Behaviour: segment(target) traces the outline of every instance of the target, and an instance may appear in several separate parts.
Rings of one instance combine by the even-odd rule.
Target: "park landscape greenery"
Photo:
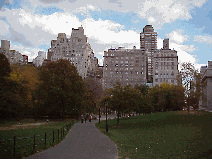
[[[96,123],[96,126],[114,142],[116,143],[118,150],[118,154],[119,158],[136,159],[208,159],[212,159],[212,150],[211,146],[212,142],[212,134],[211,130],[212,120],[212,113],[201,111],[191,111],[189,116],[186,111],[169,111],[165,112],[161,112],[145,115],[126,117],[120,118],[120,123],[118,127],[115,119],[108,120],[108,133],[105,132],[105,121],[100,123]]]
[[[202,96],[200,74],[196,71],[190,63],[184,63],[178,76],[178,85],[171,85],[167,83],[150,88],[146,85],[142,85],[133,87],[129,85],[123,86],[118,82],[111,88],[104,91],[99,82],[90,77],[83,79],[79,75],[75,66],[70,64],[68,60],[60,60],[48,63],[47,65],[36,68],[30,65],[10,65],[6,57],[2,54],[0,54],[0,111],[1,124],[5,123],[9,120],[20,120],[27,117],[37,119],[46,117],[51,118],[79,118],[82,113],[98,113],[99,108],[104,114],[106,105],[109,111],[117,111],[117,119],[109,121],[110,134],[108,134],[111,138],[118,146],[121,157],[126,158],[189,158],[205,156],[211,149],[206,147],[202,149],[199,146],[199,151],[188,149],[196,143],[199,145],[211,145],[211,141],[206,139],[211,139],[211,132],[208,128],[211,124],[211,114],[207,114],[206,116],[178,115],[173,112],[163,113],[166,111],[174,111],[181,110],[187,106],[193,106],[196,110],[198,107],[198,100]],[[119,117],[128,114],[132,114],[132,112],[140,116],[128,119]],[[153,152],[157,153],[157,157],[151,156]],[[103,123],[97,127],[104,128]],[[192,157],[192,153],[196,155]]]

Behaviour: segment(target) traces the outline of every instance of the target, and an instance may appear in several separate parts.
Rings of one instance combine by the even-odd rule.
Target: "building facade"
[[[199,108],[200,109],[206,110],[208,111],[212,111],[212,61],[208,61],[208,66],[203,66],[200,68],[200,72],[203,84],[202,88],[203,94],[202,98],[200,99]]]
[[[157,85],[161,85],[162,83],[167,82],[168,84],[172,84],[177,85],[177,81],[176,78],[178,74],[178,60],[177,51],[169,49],[169,39],[164,39],[163,42],[163,49],[160,49],[156,50],[156,51],[153,58],[153,86]]]
[[[46,58],[46,52],[44,51],[40,51],[39,50],[38,55],[34,60],[33,58],[33,65],[36,67],[42,66],[44,61]]]
[[[85,78],[89,76],[93,77],[94,75],[95,64],[94,59],[94,54],[90,44],[87,42],[87,38],[84,34],[84,30],[83,27],[78,27],[78,29],[76,29],[72,28],[71,38],[67,38],[65,33],[59,33],[57,39],[58,40],[52,40],[51,43],[51,47],[48,51],[48,55],[47,58],[52,60],[50,61],[55,61],[59,59],[66,59],[70,61],[77,69],[79,73],[79,75]]]
[[[155,52],[157,48],[157,32],[154,32],[154,30],[152,26],[153,25],[147,25],[143,28],[143,32],[140,33],[140,49],[147,50],[147,65],[148,63],[147,68],[147,73],[146,71],[147,77],[147,82],[149,83],[153,83],[153,59]]]
[[[0,52],[2,53],[6,56],[9,61],[10,65],[14,64],[18,64],[23,65],[28,63],[28,56],[24,55],[23,56],[20,52],[19,54],[19,51],[14,50],[10,50],[10,41],[6,40],[1,40],[1,47]]]
[[[125,49],[124,47],[120,47],[117,49],[107,49],[109,50],[104,52],[103,71],[103,87],[104,89],[108,88],[112,88],[118,81],[123,86],[127,85],[131,85],[133,88],[137,83],[138,85],[145,84],[146,84],[146,65],[147,67],[146,60],[147,57],[145,51],[142,49],[136,49],[135,47],[132,49]]]

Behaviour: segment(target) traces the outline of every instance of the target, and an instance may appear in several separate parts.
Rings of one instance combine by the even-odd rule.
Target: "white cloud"
[[[0,36],[6,36],[9,32],[9,27],[7,23],[6,23],[2,20],[0,20],[0,24],[1,28],[0,32]]]
[[[166,37],[170,39],[170,42],[173,42],[179,44],[183,44],[183,42],[188,41],[189,37],[188,35],[183,35],[183,30],[178,29],[176,30],[175,30],[168,34],[166,34]]]
[[[194,40],[195,41],[199,42],[200,43],[212,44],[212,35],[195,35]]]
[[[64,0],[62,1],[58,1],[57,6],[58,8],[63,9],[70,12],[75,12],[89,15],[89,11],[92,10],[99,11],[104,10],[108,10],[108,9],[120,12],[133,12],[137,14],[141,19],[147,19],[149,24],[150,24],[154,25],[156,29],[161,28],[164,23],[169,23],[179,19],[187,20],[191,18],[191,13],[190,15],[191,10],[195,8],[196,7],[200,7],[208,0],[194,0],[190,1],[180,0],[156,0],[152,1],[146,0],[134,0],[133,2],[128,0],[114,0],[116,1],[108,0],[90,0],[86,4],[84,0]],[[31,2],[31,6],[34,7],[40,5],[44,7],[50,6],[51,5],[50,1],[54,2],[57,0],[49,0],[49,3],[41,3],[47,0],[34,0]]]

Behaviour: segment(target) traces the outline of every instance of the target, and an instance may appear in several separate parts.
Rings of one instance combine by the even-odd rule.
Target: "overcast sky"
[[[38,55],[38,51],[43,50],[47,52],[52,40],[57,38],[58,33],[66,33],[67,37],[70,37],[72,28],[77,28],[82,25],[89,42],[94,52],[95,56],[99,58],[100,65],[102,65],[103,55],[104,51],[110,48],[117,48],[120,46],[127,48],[131,48],[135,46],[140,49],[140,39],[139,34],[147,24],[152,24],[158,35],[158,49],[162,47],[162,42],[164,38],[170,38],[170,48],[178,51],[179,63],[191,61],[198,68],[202,65],[206,65],[209,60],[212,60],[212,0],[0,0],[0,40],[5,39],[11,41],[11,48],[29,56],[29,62]]]

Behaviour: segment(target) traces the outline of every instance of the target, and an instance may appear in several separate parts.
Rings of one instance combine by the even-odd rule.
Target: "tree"
[[[0,79],[6,78],[10,76],[9,75],[11,71],[10,65],[9,61],[3,53],[0,53]]]
[[[11,66],[12,70],[12,71],[9,78],[21,86],[19,91],[19,95],[20,95],[24,103],[24,108],[22,108],[22,112],[26,115],[30,115],[34,111],[36,106],[33,105],[33,95],[36,88],[39,83],[38,76],[38,72],[36,68],[34,66],[30,65],[22,65],[16,64]]]
[[[86,77],[84,81],[86,85],[85,102],[85,112],[87,112],[91,113],[97,111],[97,108],[96,107],[98,106],[103,94],[103,89],[101,84],[93,78],[91,77]]]
[[[137,111],[140,115],[140,113],[147,114],[145,113],[150,113],[152,108],[151,107],[151,101],[149,96],[149,92],[150,90],[148,86],[146,85],[139,85],[141,86],[135,85],[135,87],[134,88],[140,91],[140,97],[138,103],[138,107],[139,107]]]
[[[23,106],[23,102],[21,96],[20,96],[18,91],[22,89],[20,85],[14,81],[10,79],[9,78],[11,71],[10,65],[8,60],[4,54],[0,54],[0,95],[0,118],[5,119],[11,118],[12,117],[16,118],[16,116],[18,116],[20,112],[19,112],[22,106]]]
[[[85,90],[85,86],[84,82],[81,77],[78,73],[76,68],[74,65],[70,64],[70,61],[61,59],[57,61],[49,63],[45,66],[41,66],[39,74],[39,78],[41,82],[36,92],[35,96],[35,100],[37,100],[37,103],[40,109],[39,114],[43,114],[55,116],[59,116],[61,117],[73,115],[78,116],[81,114],[83,108],[82,107],[82,103],[84,98]]]
[[[191,102],[192,97],[190,96],[192,96],[192,92],[197,92],[197,90],[200,94],[201,92],[201,87],[198,87],[198,90],[196,87],[197,82],[199,82],[198,77],[199,77],[197,73],[197,71],[194,66],[193,64],[184,62],[181,66],[181,68],[180,75],[181,73],[183,87],[185,88],[185,93],[187,100],[188,115],[189,113],[189,109],[192,103]],[[200,98],[199,95],[197,94],[198,96],[195,98]],[[195,97],[194,95],[193,97]]]

